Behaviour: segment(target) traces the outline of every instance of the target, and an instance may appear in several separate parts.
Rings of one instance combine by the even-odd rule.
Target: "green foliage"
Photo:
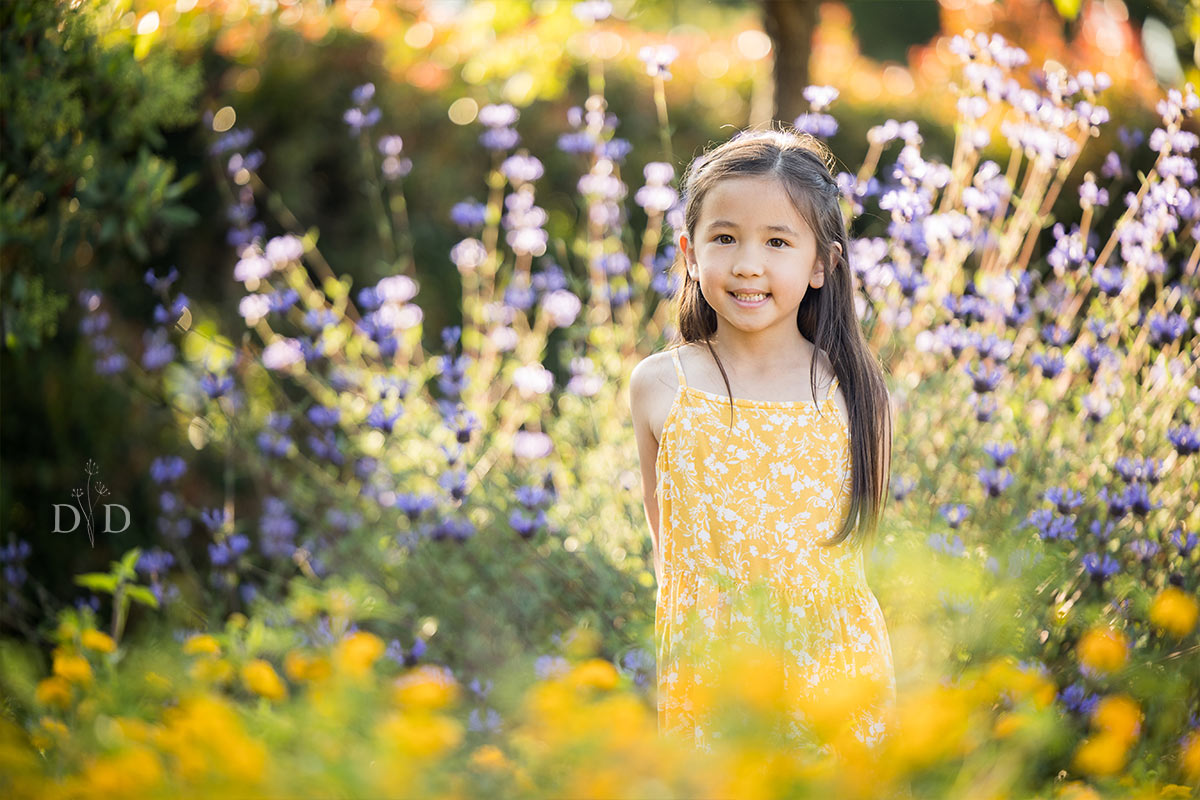
[[[156,610],[159,605],[157,598],[149,588],[136,583],[136,565],[141,553],[140,548],[133,548],[118,561],[112,562],[109,573],[87,573],[79,575],[74,579],[76,583],[95,592],[111,595],[113,608],[112,634],[114,639],[119,641],[127,619],[130,602],[135,602]]]
[[[175,179],[175,166],[158,155],[166,145],[162,130],[195,121],[195,100],[201,88],[200,64],[181,66],[172,52],[163,48],[140,55],[128,35],[100,38],[97,23],[122,5],[100,0],[71,3],[17,0],[0,8],[0,53],[7,75],[0,92],[4,123],[0,128],[0,251],[4,267],[0,284],[7,348],[37,348],[56,331],[57,319],[75,282],[70,271],[102,264],[106,271],[147,260],[168,230],[194,224],[198,216],[180,201],[195,178]]]

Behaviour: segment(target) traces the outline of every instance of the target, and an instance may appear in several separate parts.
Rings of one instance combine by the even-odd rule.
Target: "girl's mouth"
[[[770,296],[769,293],[750,296],[746,299],[739,297],[731,292],[730,295],[739,306],[747,308],[755,308],[764,305]]]

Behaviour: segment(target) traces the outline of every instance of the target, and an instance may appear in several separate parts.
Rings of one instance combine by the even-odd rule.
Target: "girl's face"
[[[691,279],[698,281],[705,300],[713,307],[722,323],[747,332],[766,330],[781,324],[795,326],[796,314],[809,286],[820,289],[824,282],[824,265],[817,258],[815,235],[794,207],[778,178],[750,176],[727,178],[717,183],[704,195],[692,242],[684,231],[677,241]],[[765,300],[745,304],[734,297],[734,293],[766,293]]]

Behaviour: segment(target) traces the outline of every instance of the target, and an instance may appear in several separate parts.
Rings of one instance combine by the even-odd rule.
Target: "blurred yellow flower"
[[[464,734],[462,726],[458,721],[444,716],[423,711],[391,713],[380,723],[379,734],[385,741],[405,754],[424,759],[439,757],[459,744]]]
[[[69,729],[60,721],[50,717],[42,717],[39,722],[31,737],[31,741],[36,749],[45,750],[57,745],[61,741],[67,739],[69,735]]]
[[[1196,627],[1197,619],[1200,614],[1200,606],[1195,597],[1173,586],[1169,586],[1159,593],[1152,603],[1149,613],[1150,621],[1157,627],[1179,638],[1187,636]]]
[[[117,717],[113,719],[117,728],[127,740],[139,742],[149,742],[157,730],[155,726],[148,723],[144,720],[132,717]]]
[[[1184,773],[1190,781],[1195,782],[1200,781],[1200,732],[1192,731],[1185,739],[1181,749],[1181,765]]]
[[[607,660],[598,658],[593,658],[585,661],[575,667],[566,678],[567,683],[577,688],[594,688],[604,690],[610,690],[616,687],[618,680],[618,673],[614,666]]]
[[[334,660],[339,672],[358,678],[364,677],[370,670],[372,666],[385,650],[385,646],[381,639],[373,634],[363,631],[357,631],[343,638],[337,645],[334,652]]]
[[[420,709],[434,709],[443,707],[455,701],[458,696],[458,685],[448,669],[431,665],[420,665],[395,680],[393,684],[393,698],[396,703],[407,708]]]
[[[1085,783],[1077,781],[1073,781],[1064,785],[1055,796],[1059,800],[1101,800],[1099,793],[1092,787]]]
[[[1110,628],[1097,627],[1088,631],[1082,636],[1077,645],[1077,652],[1080,662],[1095,672],[1112,672],[1121,668],[1126,663],[1128,656],[1128,647],[1125,637],[1119,632]]]
[[[1142,713],[1138,704],[1127,695],[1109,695],[1099,700],[1091,716],[1092,723],[1098,729],[1126,741],[1131,741],[1137,737],[1142,717]]]
[[[1162,788],[1159,794],[1159,798],[1176,798],[1185,799],[1193,797],[1193,791],[1191,787],[1174,784],[1165,784]]]
[[[191,655],[220,655],[220,646],[217,640],[212,636],[208,634],[197,634],[188,638],[184,644],[182,649],[184,654]]]
[[[493,745],[482,745],[472,752],[469,762],[474,766],[484,770],[502,771],[510,768],[510,763],[501,750]]]
[[[1028,719],[1024,714],[1016,713],[1006,712],[1000,714],[996,719],[993,725],[993,734],[996,738],[1001,739],[1007,738],[1018,732],[1028,724]]]
[[[262,659],[255,659],[242,666],[241,676],[244,683],[250,690],[266,698],[277,701],[284,699],[287,695],[286,687],[270,663]]]
[[[87,684],[92,680],[92,671],[90,665],[86,659],[79,655],[65,652],[58,648],[55,652],[53,659],[53,673],[72,683]]]
[[[1117,774],[1125,765],[1128,746],[1128,740],[1109,732],[1104,732],[1083,741],[1074,756],[1074,767],[1084,773],[1094,776],[1111,776]]]
[[[193,680],[205,682],[227,683],[233,678],[233,666],[229,661],[223,658],[214,659],[206,659],[198,661],[189,668],[188,674]]]
[[[35,691],[35,700],[40,704],[64,709],[70,706],[71,700],[71,687],[68,681],[61,676],[55,675],[44,679],[39,682]]]
[[[159,785],[165,777],[163,766],[157,755],[151,748],[139,746],[100,758],[90,763],[78,777],[79,785],[89,797],[128,797],[143,794]]]
[[[316,682],[327,678],[332,672],[331,664],[325,656],[305,653],[299,650],[291,650],[285,656],[283,666],[285,674],[292,680],[296,682]]]
[[[901,765],[918,768],[935,763],[944,758],[962,753],[969,726],[971,708],[969,688],[940,685],[909,693],[901,699],[898,709],[898,728],[892,741],[895,754]]]
[[[111,653],[115,651],[116,647],[115,641],[108,635],[95,629],[90,629],[83,632],[81,636],[81,643],[86,648],[100,652],[107,653]]]
[[[212,695],[186,696],[176,707],[168,708],[163,715],[164,728],[154,730],[155,741],[159,748],[171,756],[172,772],[186,781],[213,780],[225,775],[234,780],[243,792],[249,789],[245,784],[261,781],[265,773],[267,754],[266,745],[246,735],[231,703],[222,697]]]

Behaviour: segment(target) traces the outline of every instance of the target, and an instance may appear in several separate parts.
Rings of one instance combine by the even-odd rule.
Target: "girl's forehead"
[[[743,224],[750,219],[756,224],[769,225],[775,223],[806,226],[802,216],[795,207],[783,184],[778,178],[767,176],[734,176],[723,178],[712,185],[702,200],[698,221],[702,226],[722,220]]]

